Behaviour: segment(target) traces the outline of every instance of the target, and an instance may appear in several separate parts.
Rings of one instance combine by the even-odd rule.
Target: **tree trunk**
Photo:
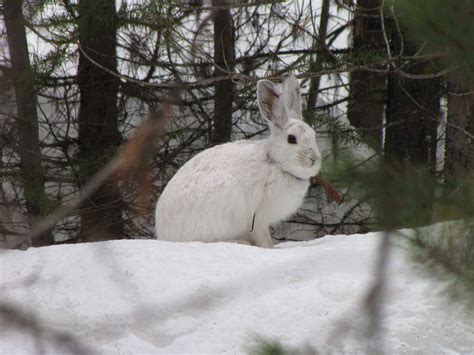
[[[235,61],[235,42],[232,18],[229,8],[225,9],[219,9],[214,11],[214,55],[215,69],[214,74],[216,77],[225,76],[234,71]],[[232,117],[234,94],[234,86],[231,78],[216,82],[215,87],[215,96],[214,119],[211,141],[213,145],[219,144],[227,142],[231,139],[232,127]],[[217,6],[227,5],[229,1],[223,0],[213,0],[212,5]]]
[[[379,153],[382,149],[383,125],[383,119],[387,90],[387,75],[368,71],[359,71],[355,70],[350,73],[350,95],[347,114],[350,122],[355,128],[361,129],[361,133],[369,145]],[[383,33],[381,19],[379,13],[382,0],[358,0],[354,23],[352,30],[352,48],[355,64],[366,64],[367,61],[375,61],[379,58],[386,55],[386,48]],[[374,66],[378,69],[385,69],[384,67],[378,66]]]
[[[326,45],[327,32],[329,17],[329,11],[330,5],[329,0],[323,0],[321,10],[319,27],[318,28],[318,38],[314,42],[314,47],[317,48],[317,56],[315,61],[311,63],[311,71],[313,74],[321,72],[323,68],[326,61],[325,54],[325,50],[324,46]],[[317,101],[320,86],[321,74],[316,76],[312,76],[311,79],[308,100],[307,109],[311,111],[316,109]]]
[[[116,72],[117,61],[116,52],[116,46],[117,20],[115,6],[115,0],[79,0],[79,41],[80,49],[77,79],[80,91],[79,128],[79,177],[82,184],[97,172],[114,154],[121,141],[121,137],[118,127],[118,110],[117,106],[119,83],[119,79],[107,71]],[[81,220],[80,241],[94,241],[124,238],[122,210],[122,202],[116,181],[109,180],[94,194],[87,201],[81,210]]]
[[[21,172],[29,223],[31,227],[37,220],[47,213],[47,199],[44,186],[44,176],[41,161],[41,154],[38,127],[38,119],[36,101],[36,96],[34,88],[34,75],[30,64],[28,50],[25,26],[25,21],[22,10],[23,0],[5,0],[3,4],[4,17],[11,60],[11,71],[16,99],[17,112],[16,119],[16,126],[18,133],[18,140]],[[54,243],[54,238],[50,230],[31,241],[33,246],[50,245]]]
[[[428,166],[434,172],[436,161],[437,131],[440,113],[440,98],[441,84],[440,79],[410,79],[397,74],[392,67],[388,83],[388,98],[386,112],[386,122],[385,155],[389,160],[406,161],[412,164]],[[404,66],[405,71],[412,74],[420,74],[429,73],[435,70],[430,62],[420,62]],[[404,56],[414,55],[419,48],[411,42],[404,40]],[[399,43],[399,38],[394,41]]]
[[[437,71],[430,61],[412,58],[409,62],[397,63],[397,69],[391,66],[388,82],[388,97],[386,109],[386,117],[385,156],[388,163],[401,163],[400,168],[423,169],[429,174],[435,174],[436,166],[437,131],[439,123],[440,111],[441,82],[440,78],[420,79],[408,78],[397,71],[398,67],[408,74],[427,74]],[[420,49],[421,44],[417,44],[411,41],[406,31],[401,27],[401,37],[394,23],[388,26],[390,30],[387,34],[391,44],[392,53],[395,58],[401,54],[405,57],[414,56]],[[426,225],[433,222],[433,205],[435,197],[434,186],[427,181],[424,191],[419,191],[420,195],[413,197],[420,208],[416,217],[412,222],[412,226]]]
[[[446,182],[452,187],[456,187],[458,180],[462,180],[471,176],[474,172],[474,143],[472,137],[474,134],[474,94],[472,91],[473,85],[461,84],[453,80],[449,83],[448,102],[448,122],[446,142],[445,169]]]

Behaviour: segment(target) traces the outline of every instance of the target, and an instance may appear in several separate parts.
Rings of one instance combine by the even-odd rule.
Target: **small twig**
[[[283,3],[287,0],[267,0],[265,1],[258,1],[247,3],[248,2],[242,3],[238,1],[232,1],[227,4],[223,5],[209,5],[211,6],[204,5],[200,6],[188,5],[176,5],[184,11],[212,11],[219,10],[234,9],[243,8],[256,7],[264,5],[274,5],[278,3]]]

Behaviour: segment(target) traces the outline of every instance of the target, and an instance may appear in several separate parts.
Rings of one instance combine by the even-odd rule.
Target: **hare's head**
[[[293,76],[286,76],[283,81],[282,88],[282,93],[280,94],[277,86],[272,82],[268,80],[260,80],[257,84],[257,94],[258,104],[261,114],[267,121],[269,125],[271,133],[269,138],[268,153],[270,158],[283,170],[290,174],[302,179],[307,179],[317,174],[321,167],[321,156],[316,143],[315,133],[313,129],[302,120],[302,113],[300,87],[297,79]]]

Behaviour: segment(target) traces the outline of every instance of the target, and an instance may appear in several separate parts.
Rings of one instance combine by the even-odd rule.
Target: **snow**
[[[373,233],[364,235],[330,236],[309,242],[284,243],[271,250],[230,243],[176,243],[147,240],[114,241],[90,244],[52,246],[21,251],[4,251],[0,253],[1,278],[0,293],[2,302],[14,303],[24,312],[34,312],[43,328],[73,334],[81,339],[85,345],[101,354],[190,353],[245,353],[256,337],[275,339],[292,348],[312,347],[322,352],[335,351],[365,352],[364,331],[368,324],[360,302],[370,283],[380,234]],[[419,273],[401,249],[397,249],[390,261],[387,296],[384,302],[383,341],[380,345],[388,352],[417,352],[426,353],[453,352],[471,352],[474,348],[474,322],[465,317],[457,304],[451,304],[438,293],[439,285]],[[24,329],[7,328],[3,323],[0,335],[0,354],[30,354],[35,352],[36,343]],[[66,351],[48,338],[42,342],[46,353]]]

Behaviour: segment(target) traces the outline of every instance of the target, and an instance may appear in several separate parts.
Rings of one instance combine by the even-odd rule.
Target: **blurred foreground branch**
[[[90,196],[107,180],[112,177],[123,179],[132,177],[143,182],[147,180],[146,176],[148,176],[146,167],[152,155],[155,151],[156,143],[165,132],[165,128],[170,119],[172,111],[172,103],[176,102],[178,96],[175,91],[163,104],[160,112],[150,115],[150,118],[143,122],[135,133],[134,137],[127,142],[116,156],[111,160],[94,176],[80,189],[78,198],[70,204],[61,206],[53,213],[32,226],[30,234],[26,236],[26,240],[30,246],[31,241],[46,231],[51,229],[62,219],[81,206],[82,203]],[[144,199],[140,195],[139,198]]]
[[[388,268],[391,245],[391,231],[385,231],[379,246],[376,262],[374,266],[374,278],[373,283],[368,290],[364,300],[364,306],[369,322],[367,330],[368,350],[370,353],[375,352],[377,348],[382,349],[379,343],[381,341],[380,337],[380,325],[382,318],[382,308],[388,275]]]
[[[95,354],[92,350],[84,344],[73,334],[68,333],[63,330],[56,330],[44,327],[44,325],[33,314],[22,311],[19,308],[5,303],[0,305],[0,329],[4,330],[8,327],[10,329],[18,329],[23,332],[27,332],[33,336],[38,353],[43,354],[45,351],[43,342],[56,345],[56,347],[63,350],[70,354]]]

